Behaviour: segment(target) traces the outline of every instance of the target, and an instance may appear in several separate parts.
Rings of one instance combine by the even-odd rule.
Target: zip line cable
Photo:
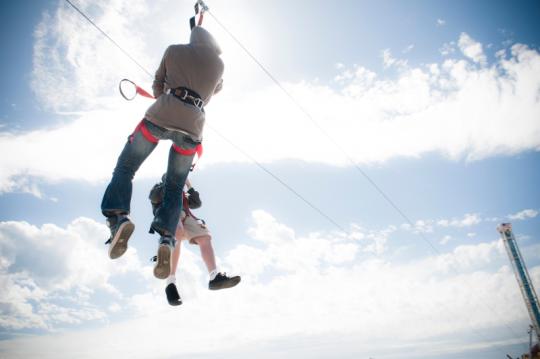
[[[415,226],[411,219],[397,205],[377,184],[365,171],[361,169],[348,153],[314,118],[311,114],[281,83],[243,44],[223,23],[219,21],[215,15],[209,10],[205,10],[216,22],[242,49],[260,68],[284,93],[310,121],[313,124],[323,133],[325,137],[331,141],[342,154],[353,166],[376,190],[400,215],[413,229]],[[441,255],[441,253],[423,233],[419,231],[418,234],[429,246],[436,255]],[[496,311],[486,303],[483,304],[493,313]],[[512,328],[505,324],[514,336],[518,336]],[[329,218],[321,212],[322,215]],[[233,145],[238,149],[237,145]]]
[[[415,225],[412,221],[382,189],[377,184],[365,171],[361,169],[348,153],[314,118],[311,114],[281,83],[243,44],[223,23],[219,21],[215,15],[209,10],[205,10],[216,22],[244,51],[260,68],[284,93],[311,122],[313,124],[323,133],[325,137],[331,141],[342,154],[354,167],[375,189],[400,215],[413,229]],[[418,234],[429,246],[436,255],[441,255],[441,253],[425,235],[420,230]],[[518,336],[512,328],[505,324],[506,327],[511,331],[514,336]],[[486,303],[483,304],[493,313],[496,311]]]
[[[216,130],[211,127],[214,132],[238,151],[242,154],[249,159],[261,169],[272,177],[287,189],[294,194],[299,198],[305,203],[343,232],[347,233],[349,232],[345,229],[333,219],[324,212],[309,201],[299,193],[263,165],[252,156]]]
[[[242,43],[224,24],[220,22],[217,18],[210,10],[205,11],[210,14],[215,21],[245,52],[262,70],[284,93],[297,107],[324,135],[328,139],[336,146],[342,154],[354,167],[376,190],[401,216],[404,220],[414,228],[415,226],[412,221],[371,178],[365,171],[361,169],[344,148],[318,123],[307,109],[299,103],[296,99],[281,83]],[[437,255],[441,254],[439,250],[419,231],[420,235]]]
[[[409,218],[371,178],[356,163],[337,141],[324,130],[313,117],[271,73],[264,66],[211,12],[206,10],[212,17],[233,39],[257,64],[269,77],[328,139],[334,144],[351,163],[392,207],[413,227],[415,226]],[[263,165],[252,156],[210,125],[208,126],[220,137],[241,153],[288,190],[341,231],[348,233],[343,227],[323,211],[317,207],[279,177]],[[142,70],[151,77],[153,78],[153,74],[140,64],[112,38],[96,24],[83,12],[69,0],[64,0],[72,7],[120,50]],[[419,234],[438,256],[441,254],[421,231]],[[506,327],[516,336],[517,336],[513,329],[505,324]],[[488,309],[495,313],[495,311],[484,303]],[[478,335],[486,339],[483,335],[476,331]],[[498,347],[497,351],[502,352]]]
[[[152,73],[151,73],[147,70],[133,57],[126,51],[113,39],[106,33],[87,16],[76,6],[69,0],[65,0],[68,4],[72,6],[75,10],[89,22],[100,32],[118,48],[141,69],[150,76],[153,77]]]

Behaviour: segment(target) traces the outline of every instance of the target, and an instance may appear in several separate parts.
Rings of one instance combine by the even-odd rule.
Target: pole
[[[533,330],[533,326],[531,325],[529,325],[529,331],[528,329],[529,339],[529,358],[532,359],[532,353],[533,349],[532,342]]]

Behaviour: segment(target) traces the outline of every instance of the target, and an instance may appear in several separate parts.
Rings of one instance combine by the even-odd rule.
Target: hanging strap
[[[152,143],[157,144],[159,141],[159,139],[152,135],[146,126],[147,125],[143,122],[146,120],[142,119],[139,123],[132,134],[129,138],[130,142],[134,141],[133,140],[133,136],[138,132],[142,132],[141,133],[146,140]]]
[[[135,85],[136,87],[136,93],[141,95],[141,96],[153,99],[155,99],[155,97],[137,85]]]
[[[195,3],[194,8],[195,12],[195,16],[191,17],[189,21],[191,31],[196,25],[198,26],[202,26],[202,24],[204,17],[204,12],[208,11],[209,9],[207,5],[205,4],[203,0],[199,0]],[[199,19],[197,23],[196,21],[196,16],[199,15]]]
[[[129,101],[133,100],[137,94],[141,95],[141,96],[153,99],[155,99],[156,98],[140,87],[132,81],[128,79],[122,79],[119,84],[119,90],[121,94],[124,98],[125,99]],[[135,88],[135,93],[132,97],[128,97],[123,91],[122,86],[122,84],[126,82],[132,84]]]
[[[197,163],[200,159],[202,156],[203,152],[203,148],[202,143],[199,143],[196,147],[197,160],[193,162],[191,167],[190,171],[193,171]]]
[[[197,162],[199,161],[202,156],[203,152],[203,148],[202,143],[198,143],[195,148],[191,149],[184,149],[180,147],[175,144],[172,146],[175,151],[181,155],[187,156],[191,156],[192,155],[197,154],[197,161],[194,161],[191,167],[190,171],[193,171]]]
[[[189,204],[185,191],[182,191],[182,197],[183,211],[184,211],[186,215],[185,217],[182,221],[182,223],[184,223],[188,216],[189,216],[196,220],[200,224],[205,226],[206,224],[204,220],[197,217],[193,214],[189,207]]]

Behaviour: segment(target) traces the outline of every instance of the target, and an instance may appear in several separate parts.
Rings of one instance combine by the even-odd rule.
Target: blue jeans
[[[102,212],[107,218],[118,214],[129,214],[132,194],[132,181],[136,172],[144,161],[156,147],[159,140],[164,139],[172,140],[174,145],[170,149],[167,171],[165,177],[163,202],[156,212],[151,228],[162,234],[174,236],[182,208],[182,191],[193,161],[194,154],[180,154],[181,151],[193,152],[198,144],[189,136],[180,132],[166,129],[156,125],[147,120],[143,119],[133,134],[129,136],[128,141],[118,159],[117,165],[114,170],[112,179],[105,192],[101,206]]]

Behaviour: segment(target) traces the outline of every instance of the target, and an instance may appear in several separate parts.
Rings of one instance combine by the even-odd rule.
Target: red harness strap
[[[150,94],[146,91],[137,85],[135,85],[136,87],[136,92],[142,96],[153,99],[155,99],[155,97]]]
[[[182,195],[182,200],[183,212],[184,210],[186,216],[184,218],[182,221],[183,224],[188,216],[189,216],[193,218],[197,221],[202,222],[203,225],[205,222],[204,220],[200,219],[194,215],[193,214],[190,209],[189,207],[189,203],[185,192],[183,190]]]
[[[182,193],[182,208],[186,215],[182,221],[184,223],[187,217],[192,215],[191,211],[190,211],[187,198],[184,191]]]
[[[134,141],[133,140],[133,137],[136,133],[140,131],[145,139],[152,143],[158,144],[159,140],[160,139],[158,139],[152,135],[146,126],[143,118],[139,123],[130,137],[130,142]]]
[[[190,156],[196,154],[197,154],[197,161],[192,164],[190,171],[194,170],[196,164],[201,157],[203,152],[203,147],[201,143],[198,143],[195,148],[191,149],[184,149],[174,144],[172,146],[175,151],[181,155]]]
[[[173,144],[173,149],[178,153],[182,155],[188,156],[192,155],[197,154],[199,158],[202,156],[203,148],[201,143],[197,144],[195,148],[191,149],[184,149],[180,147],[175,144]]]

